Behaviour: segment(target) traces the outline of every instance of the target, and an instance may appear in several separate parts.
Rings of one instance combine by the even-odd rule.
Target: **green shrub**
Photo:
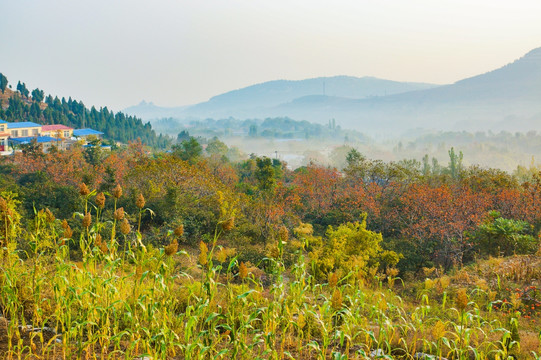
[[[488,214],[487,220],[478,227],[474,235],[474,239],[477,250],[484,254],[496,256],[502,255],[507,256],[515,254],[527,254],[535,252],[538,246],[538,242],[535,237],[531,235],[533,228],[529,223],[520,220],[506,219],[500,216],[500,212],[493,211]]]

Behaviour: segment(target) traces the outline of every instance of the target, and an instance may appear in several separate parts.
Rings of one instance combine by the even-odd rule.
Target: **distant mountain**
[[[507,130],[512,131],[541,130],[541,123],[534,120],[541,117],[541,48],[538,48],[512,63],[493,71],[459,81],[453,84],[434,88],[360,100],[342,99],[327,97],[310,97],[283,104],[269,111],[270,116],[287,116],[297,119],[308,119],[321,122],[334,117],[339,124],[371,133],[387,134],[400,132],[416,128],[439,130]]]
[[[265,116],[267,109],[308,96],[328,96],[341,98],[358,99],[402,93],[410,91],[433,88],[437,86],[433,84],[400,82],[369,77],[334,76],[336,77],[323,77],[296,81],[282,80],[271,81],[232,91],[213,97],[209,101],[192,106],[186,109],[185,114],[189,116],[220,117]]]
[[[512,63],[490,72],[462,80],[455,83],[426,91],[413,92],[389,97],[388,101],[408,101],[450,103],[454,102],[469,103],[483,101],[494,102],[514,100],[529,101],[539,101],[541,94],[541,47],[531,51],[521,58]]]
[[[127,113],[136,115],[144,119],[154,119],[167,117],[180,118],[192,117],[209,118],[226,118],[231,116],[240,118],[247,117],[265,117],[269,110],[280,105],[305,96],[328,96],[355,99],[362,99],[377,96],[382,96],[436,87],[434,84],[403,82],[379,79],[371,77],[334,76],[336,77],[323,77],[296,81],[284,80],[276,80],[250,86],[212,97],[209,101],[190,106],[174,108],[157,107],[152,103],[141,102],[138,106],[133,106],[124,110]]]
[[[541,130],[541,51],[538,47],[515,61],[498,69],[451,84],[439,86],[421,83],[404,83],[367,77],[359,78],[343,76],[310,79],[297,81],[277,80],[251,86],[213,97],[209,101],[180,109],[172,117],[179,119],[192,118],[225,118],[232,117],[240,119],[253,118],[281,117],[325,123],[331,118],[343,127],[356,129],[370,135],[383,136],[397,135],[417,129],[432,130],[489,130],[498,131],[503,130],[514,131]],[[139,116],[149,118],[139,113],[134,113]]]
[[[132,106],[125,109],[123,111],[128,114],[134,115],[144,120],[148,120],[160,118],[164,118],[175,117],[188,107],[187,106],[171,107],[161,107],[157,106],[152,102],[147,102],[143,100],[137,105]]]

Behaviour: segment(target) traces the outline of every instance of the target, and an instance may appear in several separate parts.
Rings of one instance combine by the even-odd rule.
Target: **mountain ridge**
[[[187,107],[176,114],[176,118],[247,118],[286,117],[324,123],[333,117],[341,125],[372,134],[397,134],[416,128],[439,130],[488,130],[494,126],[494,130],[541,130],[541,124],[535,121],[541,113],[541,47],[532,50],[516,60],[499,68],[445,85],[437,85],[421,83],[401,83],[369,77],[358,78],[343,76],[297,80],[276,80],[246,87],[215,96],[208,101]],[[365,87],[363,92],[351,90],[359,88],[344,86],[334,87],[333,82],[339,80],[343,84],[353,81],[366,84],[376,81],[380,87]],[[391,85],[395,85],[393,94],[382,90]],[[405,84],[414,84],[416,89],[407,89]],[[515,119],[511,124],[504,119]],[[256,92],[255,96],[243,96]],[[297,85],[297,91],[290,90]]]
[[[207,101],[196,104],[180,107],[167,108],[163,107],[154,107],[156,115],[168,114],[161,117],[173,117],[178,116],[191,117],[228,117],[227,113],[233,113],[237,116],[245,113],[247,117],[254,113],[286,103],[305,96],[331,94],[338,97],[353,98],[366,98],[372,96],[379,96],[402,92],[439,86],[435,84],[408,82],[400,82],[367,76],[363,77],[356,77],[343,75],[328,77],[321,77],[298,80],[273,80],[229,91],[212,97]],[[144,119],[151,119],[148,103],[143,103],[124,109],[125,112],[132,113]]]

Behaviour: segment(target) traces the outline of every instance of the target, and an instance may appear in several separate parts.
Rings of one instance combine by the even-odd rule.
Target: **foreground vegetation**
[[[0,167],[0,353],[5,358],[132,358],[139,357],[191,359],[319,359],[410,358],[497,359],[538,357],[541,259],[539,244],[541,182],[535,171],[515,176],[492,169],[463,168],[460,155],[451,150],[448,167],[411,162],[385,163],[370,160],[351,150],[344,172],[313,165],[291,172],[278,161],[255,157],[234,164],[226,161],[227,148],[216,142],[204,151],[190,140],[169,154],[148,154],[139,142],[110,153],[78,148],[62,153],[25,152],[2,160]]]
[[[191,254],[178,248],[184,234],[183,225],[168,232],[169,244],[161,248],[145,245],[140,232],[131,228],[123,209],[117,208],[110,219],[102,213],[106,198],[82,185],[81,190],[87,212],[75,214],[84,229],[75,241],[72,230],[66,221],[60,221],[48,210],[37,212],[21,249],[15,241],[20,231],[15,199],[4,193],[0,205],[4,221],[1,288],[3,350],[7,358],[18,358],[32,354],[49,358],[116,358],[142,356],[161,358],[289,358],[338,359],[375,357],[386,358],[408,358],[430,354],[451,358],[505,359],[512,354],[521,354],[521,340],[529,347],[538,345],[528,320],[534,321],[541,302],[537,287],[526,287],[516,294],[503,287],[513,281],[523,283],[539,275],[539,258],[517,258],[507,264],[513,267],[504,273],[497,273],[505,259],[493,259],[469,271],[463,270],[452,276],[433,277],[433,269],[425,269],[425,284],[405,284],[398,278],[396,269],[388,268],[386,274],[366,274],[360,266],[353,266],[349,273],[330,272],[327,281],[317,281],[308,269],[314,264],[306,257],[312,230],[306,223],[296,228],[292,239],[284,228],[276,245],[276,252],[264,260],[263,271],[239,261],[234,250],[220,245],[220,234],[232,230],[234,225],[230,204],[220,198],[220,217],[213,239],[200,242],[199,251]],[[287,270],[284,265],[284,244],[294,243],[297,248],[293,265]],[[366,240],[375,234],[361,226],[356,229],[359,239]],[[135,204],[140,210],[135,219],[147,210],[142,195]],[[115,204],[122,194],[121,187],[115,187],[112,200]],[[487,276],[488,283],[482,276],[473,281],[469,277],[476,273]]]

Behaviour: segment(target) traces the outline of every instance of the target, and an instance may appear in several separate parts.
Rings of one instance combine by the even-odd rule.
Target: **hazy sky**
[[[164,106],[192,104],[226,91],[270,80],[340,75],[371,76],[394,80],[439,83],[449,83],[494,69],[513,61],[532,49],[541,46],[541,1],[507,0],[355,0],[350,1],[290,0],[247,1],[221,0],[0,0],[0,72],[4,73],[14,88],[18,80],[24,81],[30,90],[38,87],[53,95],[70,96],[89,105],[106,106],[116,111],[145,99]]]

